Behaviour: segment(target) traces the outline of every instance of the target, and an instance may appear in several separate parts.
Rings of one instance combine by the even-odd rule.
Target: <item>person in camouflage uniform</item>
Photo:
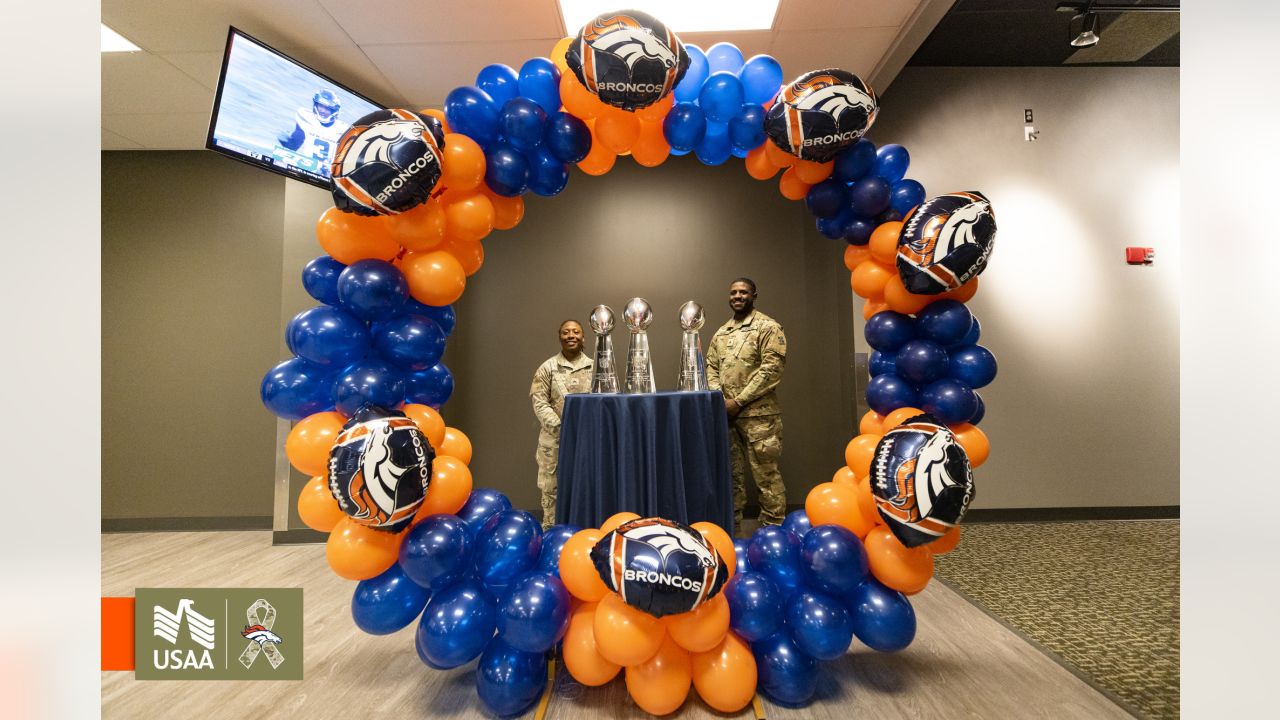
[[[754,307],[757,295],[755,283],[746,277],[731,282],[729,304],[735,315],[713,334],[705,359],[709,389],[722,391],[730,425],[735,523],[735,532],[741,532],[745,502],[745,482],[748,464],[759,490],[760,525],[777,525],[783,521],[786,511],[785,487],[778,466],[782,448],[782,429],[781,412],[775,391],[784,371],[787,347],[785,335],[780,324]]]
[[[535,458],[538,466],[537,484],[541,492],[544,531],[555,524],[556,504],[556,474],[561,416],[564,396],[571,393],[585,393],[590,391],[594,362],[583,351],[583,330],[580,324],[572,319],[561,323],[559,330],[561,352],[542,363],[534,373],[530,394],[534,412],[541,426]]]

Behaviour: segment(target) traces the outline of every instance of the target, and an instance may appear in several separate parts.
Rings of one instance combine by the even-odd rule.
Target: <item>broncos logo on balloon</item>
[[[653,524],[636,526],[627,530],[624,534],[627,539],[646,543],[658,552],[664,567],[671,555],[676,552],[681,552],[695,556],[702,567],[711,567],[715,565],[715,558],[700,538],[695,538],[676,527],[654,522]]]
[[[990,204],[984,198],[968,193],[954,193],[974,201],[961,207],[949,214],[929,217],[919,239],[905,244],[899,248],[899,254],[917,266],[928,266],[940,262],[961,246],[979,243],[975,230],[979,221],[993,214]],[[907,228],[907,232],[912,232],[915,228]]]
[[[631,70],[640,59],[647,58],[659,61],[666,69],[676,68],[677,58],[673,49],[678,42],[668,29],[665,44],[632,17],[624,15],[616,15],[605,18],[598,18],[583,30],[583,42],[590,45],[592,49],[614,55],[627,64]],[[590,54],[583,52],[584,59]]]
[[[384,164],[395,170],[395,163],[391,156],[391,148],[403,141],[424,141],[436,152],[434,137],[429,133],[424,133],[427,127],[414,117],[411,123],[401,119],[379,121],[357,132],[349,132],[347,139],[339,148],[335,156],[334,164],[344,176],[357,168],[375,163]]]
[[[356,506],[356,512],[352,514],[352,518],[378,525],[393,524],[416,511],[417,504],[397,509],[397,495],[400,482],[410,468],[397,465],[392,458],[391,439],[397,423],[391,421],[375,423],[366,433],[365,444],[361,452],[359,468],[348,481],[347,495]]]
[[[850,109],[861,108],[869,117],[876,108],[874,101],[864,92],[833,75],[821,74],[800,83],[794,83],[783,90],[783,101],[798,111],[816,110],[830,114],[838,125],[842,115]]]
[[[950,488],[961,488],[967,496],[961,505],[967,505],[973,487],[966,477],[958,479],[953,476],[950,458],[952,448],[957,446],[955,436],[944,428],[928,423],[908,423],[890,432],[922,431],[930,434],[913,458],[904,459],[893,474],[894,495],[887,497],[880,496],[878,506],[895,521],[911,525],[923,532],[933,535],[942,535],[955,524],[931,517],[942,494]],[[881,487],[888,484],[881,478]]]

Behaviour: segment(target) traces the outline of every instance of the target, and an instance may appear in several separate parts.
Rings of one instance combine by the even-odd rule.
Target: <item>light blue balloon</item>
[[[685,47],[688,54],[690,62],[685,75],[675,88],[674,93],[677,102],[693,102],[697,100],[702,86],[709,74],[707,57],[700,47],[688,43]]]
[[[736,75],[744,67],[744,58],[740,50],[733,43],[721,42],[712,46],[706,51],[709,73],[713,74],[717,72],[725,71]]]
[[[720,70],[711,74],[703,85],[699,97],[699,104],[708,120],[719,123],[729,123],[743,106],[743,86],[735,73]]]
[[[746,62],[738,73],[739,78],[743,84],[745,95],[745,102],[763,105],[776,96],[783,81],[783,73],[781,65],[771,56],[762,54],[754,56]]]

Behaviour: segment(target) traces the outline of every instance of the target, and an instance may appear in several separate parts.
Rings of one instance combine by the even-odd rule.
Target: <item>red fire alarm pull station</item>
[[[1152,265],[1154,261],[1154,248],[1142,247],[1126,247],[1125,254],[1126,263],[1130,265]]]

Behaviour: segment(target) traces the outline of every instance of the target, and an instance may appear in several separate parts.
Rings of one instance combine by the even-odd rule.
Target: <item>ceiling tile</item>
[[[377,44],[407,44],[437,42],[491,42],[552,37],[558,39],[565,35],[557,0],[523,0],[519,3],[508,0],[434,0],[428,3],[421,0],[318,0],[358,45]]]
[[[406,98],[366,53],[361,48],[349,44],[338,47],[310,48],[295,48],[287,51],[292,57],[343,84],[381,103],[392,105],[403,104]]]
[[[721,32],[703,33],[681,33],[679,36],[682,42],[696,45],[704,51],[719,42],[730,42],[737,46],[746,60],[757,54],[769,54],[774,35],[772,30],[754,31]]]
[[[772,54],[783,65],[785,77],[789,80],[811,70],[835,67],[847,70],[864,78],[869,77],[900,31],[895,27],[881,28],[858,28],[843,30],[779,32],[774,42]]]
[[[208,130],[209,112],[197,113],[175,113],[104,115],[102,121],[104,128],[144,147],[153,150],[195,150],[204,148]]]
[[[329,47],[350,42],[350,38],[326,10],[313,0],[162,0],[102,0],[102,21],[147,51],[157,53],[222,51],[225,47],[228,27],[232,25],[272,46],[279,47]],[[396,17],[380,21],[394,22]]]
[[[439,106],[447,94],[456,87],[473,83],[479,70],[488,64],[504,63],[518,70],[527,59],[548,55],[556,39],[542,39],[487,43],[368,45],[363,48],[371,60],[410,103],[416,106]]]
[[[896,27],[905,24],[922,0],[859,0],[855,2],[848,0],[783,0],[775,28],[781,31],[814,30],[827,30],[841,28]]]
[[[212,106],[213,92],[161,58],[144,52],[102,54],[102,113],[107,114],[129,112],[203,112],[207,114]]]
[[[105,151],[114,150],[135,150],[144,149],[143,146],[105,128],[102,128],[102,145],[101,149]]]

